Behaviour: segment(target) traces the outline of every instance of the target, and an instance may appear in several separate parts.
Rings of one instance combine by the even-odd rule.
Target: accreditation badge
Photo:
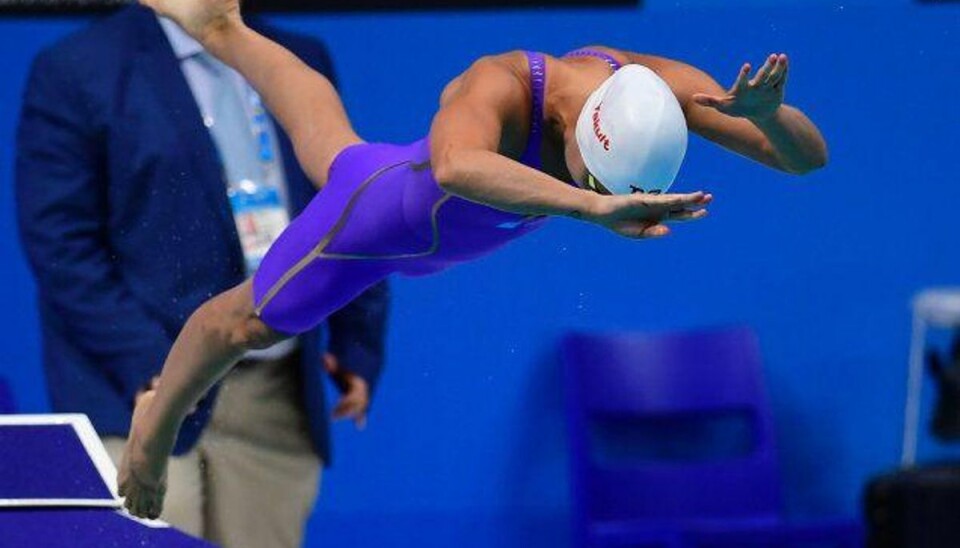
[[[289,224],[289,215],[277,187],[245,180],[237,184],[230,185],[228,195],[234,215],[236,227],[244,255],[247,273],[251,275],[256,271],[271,245]]]

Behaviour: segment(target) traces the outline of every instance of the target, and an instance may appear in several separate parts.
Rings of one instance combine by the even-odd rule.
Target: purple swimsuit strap
[[[564,55],[564,57],[594,57],[606,61],[614,71],[619,70],[622,66],[620,62],[610,54],[597,50],[586,48],[582,48],[570,52]]]
[[[542,53],[527,51],[525,53],[529,64],[532,101],[530,129],[525,150],[520,160],[525,165],[538,169],[542,167],[540,155],[543,136],[544,101],[546,77],[546,66],[545,57]]]

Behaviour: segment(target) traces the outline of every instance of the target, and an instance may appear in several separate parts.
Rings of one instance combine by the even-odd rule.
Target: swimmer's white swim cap
[[[676,177],[684,157],[687,145],[687,126],[681,107],[669,86],[653,71],[643,65],[631,64],[620,68],[589,96],[579,116],[575,134],[585,166],[592,176],[588,178],[587,187],[602,193],[627,194],[634,192],[665,192]]]

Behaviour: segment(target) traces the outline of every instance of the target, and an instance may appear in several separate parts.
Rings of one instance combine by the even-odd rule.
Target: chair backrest
[[[771,415],[762,376],[762,366],[755,334],[745,327],[710,331],[666,334],[569,334],[562,340],[575,511],[581,519],[592,521],[647,519],[656,520],[694,518],[769,517],[781,514],[782,499]],[[651,424],[666,425],[666,437],[681,430],[672,426],[730,418],[743,419],[747,439],[743,451],[717,456],[665,460],[648,456],[609,459],[598,456],[598,431],[611,422],[640,427]],[[621,428],[629,437],[631,428]]]

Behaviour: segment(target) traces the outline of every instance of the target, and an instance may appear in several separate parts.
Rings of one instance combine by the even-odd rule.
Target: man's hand
[[[332,413],[335,420],[350,418],[354,420],[357,428],[362,430],[366,424],[366,415],[370,400],[369,386],[364,379],[348,370],[340,364],[338,358],[332,354],[328,353],[324,355],[324,366],[342,396],[334,408]]]
[[[135,408],[140,405],[141,400],[145,397],[152,398],[160,384],[161,376],[156,374],[151,380],[140,389],[135,396],[134,402]],[[190,414],[194,413],[197,409],[198,405],[194,405],[189,411]]]
[[[604,226],[625,237],[641,239],[666,236],[671,231],[664,223],[697,220],[706,216],[707,211],[704,207],[712,201],[712,195],[700,192],[685,194],[669,194],[659,195],[638,193],[629,195],[597,195],[595,201],[596,206],[586,213],[586,220]]]
[[[174,21],[179,25],[190,35],[201,43],[205,43],[212,38],[215,33],[237,25],[242,26],[240,11],[239,0],[140,0],[140,3],[152,9],[158,14]]]
[[[152,398],[153,394],[159,385],[160,379],[160,375],[155,375],[136,393],[134,401],[134,408],[140,405],[140,403],[143,397],[148,395]]]
[[[730,116],[747,118],[756,121],[761,121],[773,115],[783,102],[789,64],[786,54],[771,54],[756,75],[750,80],[751,67],[749,63],[744,64],[735,82],[725,95],[718,96],[701,93],[694,94],[692,98],[697,104],[715,109]]]

